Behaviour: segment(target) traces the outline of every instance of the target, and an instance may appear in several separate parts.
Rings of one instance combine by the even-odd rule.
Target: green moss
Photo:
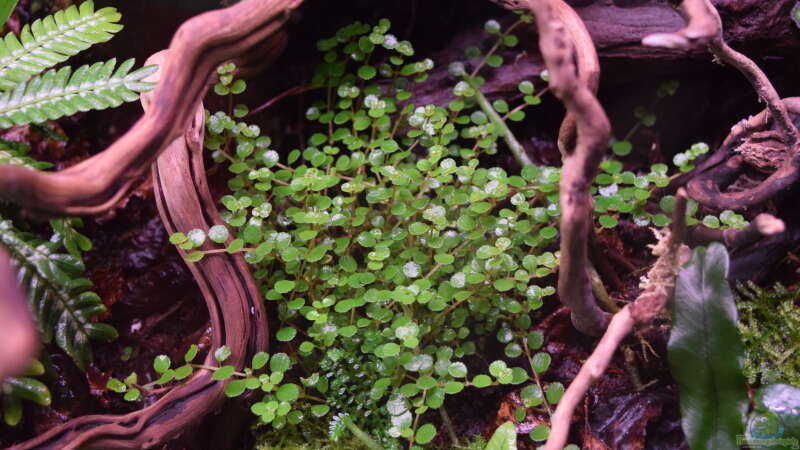
[[[800,359],[796,356],[800,348],[800,309],[795,304],[800,294],[800,290],[788,290],[778,283],[771,289],[763,289],[750,282],[745,285],[741,284],[737,287],[741,297],[737,305],[739,313],[739,326],[745,346],[745,364],[744,371],[749,383],[769,384],[779,382],[783,382],[794,385],[800,385]]]

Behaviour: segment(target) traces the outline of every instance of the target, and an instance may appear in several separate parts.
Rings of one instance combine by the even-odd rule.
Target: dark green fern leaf
[[[0,128],[4,128],[31,123],[39,123],[74,114],[79,111],[99,110],[118,106],[127,101],[134,101],[140,99],[138,93],[152,89],[156,85],[142,80],[157,70],[157,66],[149,66],[130,72],[135,60],[131,59],[124,62],[115,70],[116,58],[111,60],[82,66],[73,72],[70,67],[50,70],[43,75],[32,78],[28,83],[20,83],[14,90],[0,94]]]
[[[114,339],[117,335],[116,330],[109,325],[91,321],[98,315],[104,313],[106,309],[98,295],[91,291],[92,284],[88,279],[80,277],[85,269],[80,258],[70,254],[57,253],[62,243],[43,241],[14,229],[10,221],[4,220],[0,222],[0,242],[8,249],[17,270],[20,284],[27,289],[29,301],[33,312],[38,321],[43,341],[47,343],[54,342],[74,359],[77,365],[83,369],[92,356],[89,339]]]
[[[23,27],[19,38],[12,33],[7,34],[0,42],[0,90],[8,90],[51,67],[62,62],[95,44],[105,42],[112,38],[114,34],[123,28],[118,22],[121,17],[115,8],[109,7],[95,10],[93,1],[89,0],[81,4],[79,8],[74,5]]]

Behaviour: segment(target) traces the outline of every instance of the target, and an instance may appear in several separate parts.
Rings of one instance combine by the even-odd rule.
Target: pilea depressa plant
[[[511,384],[528,384],[520,391],[526,408],[549,415],[565,390],[561,383],[543,381],[552,357],[541,349],[546,336],[533,328],[545,298],[555,293],[553,272],[558,265],[557,239],[559,168],[531,165],[509,127],[525,117],[525,109],[538,104],[548,76],[542,73],[542,89],[525,80],[517,87],[524,100],[514,108],[501,99],[490,103],[480,91],[484,81],[479,72],[503,65],[497,49],[518,45],[512,29],[532,19],[524,14],[504,32],[494,20],[484,28],[498,39],[485,54],[477,47],[468,48],[463,61],[450,64],[455,99],[445,107],[411,104],[413,84],[425,80],[434,63],[428,59],[416,60],[413,45],[389,33],[390,22],[384,19],[374,26],[356,22],[317,44],[323,56],[311,84],[325,95],[306,109],[306,118],[317,127],[306,148],[291,150],[284,161],[258,126],[246,123],[249,107],[232,102],[229,110],[206,114],[206,145],[217,163],[228,165],[230,193],[222,198],[224,223],[171,235],[170,241],[188,251],[189,263],[220,253],[245,253],[264,297],[275,303],[281,325],[275,334],[283,352],[257,355],[247,368],[224,366],[225,347],[215,352],[219,367],[192,363],[198,349],[189,349],[184,364],[174,367],[165,355],[153,362],[160,379],[140,385],[137,374],[109,381],[109,387],[136,401],[157,385],[183,380],[197,369],[212,370],[214,379],[231,380],[225,392],[232,397],[258,389],[263,397],[251,407],[260,422],[279,429],[300,423],[308,414],[328,419],[333,440],[347,429],[369,446],[425,445],[443,430],[431,411],[439,409],[446,418],[445,398],[466,389]],[[668,225],[674,197],[663,197],[657,213],[647,204],[654,190],[669,183],[668,166],[656,165],[645,175],[623,171],[619,160],[604,160],[594,189],[598,227],[613,227],[624,214],[638,225]],[[507,147],[524,166],[518,176],[498,167],[482,168],[479,157],[496,153]],[[234,64],[220,66],[216,94],[232,97],[245,91],[247,82],[236,78]],[[702,221],[713,227],[741,227],[742,217],[729,212],[717,219],[711,215]],[[508,360],[482,361],[479,355],[487,345],[501,345]],[[697,143],[677,165],[682,171],[709,147]],[[547,440],[549,427],[541,424],[529,433],[535,443]],[[223,245],[217,250],[195,250],[208,240]],[[695,222],[696,203],[688,215]]]

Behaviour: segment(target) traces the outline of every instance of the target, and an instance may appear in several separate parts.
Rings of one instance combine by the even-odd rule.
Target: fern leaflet
[[[116,59],[110,60],[82,66],[73,72],[70,67],[50,70],[43,75],[35,77],[26,83],[20,83],[14,90],[0,94],[0,128],[4,128],[31,123],[39,123],[74,114],[79,111],[99,110],[118,106],[124,102],[138,100],[138,93],[152,89],[156,85],[142,80],[157,70],[157,66],[148,66],[129,73],[134,64],[134,59],[125,60],[115,71]]]
[[[0,42],[0,90],[8,90],[51,67],[88,48],[94,44],[105,42],[112,38],[114,34],[123,28],[118,22],[121,16],[115,8],[108,7],[95,11],[93,0],[88,0],[77,7],[73,6],[24,26],[18,39],[13,33],[8,33]]]

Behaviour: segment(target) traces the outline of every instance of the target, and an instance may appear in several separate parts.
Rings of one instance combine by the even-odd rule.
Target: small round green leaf
[[[276,337],[279,341],[283,342],[287,342],[292,340],[297,334],[297,330],[293,327],[284,327],[277,332]]]
[[[436,435],[436,428],[431,424],[423,424],[417,431],[415,437],[415,442],[424,445],[430,443]]]
[[[165,372],[169,369],[171,365],[171,361],[169,357],[165,355],[158,355],[154,360],[153,365],[154,369],[157,373],[161,374]]]

